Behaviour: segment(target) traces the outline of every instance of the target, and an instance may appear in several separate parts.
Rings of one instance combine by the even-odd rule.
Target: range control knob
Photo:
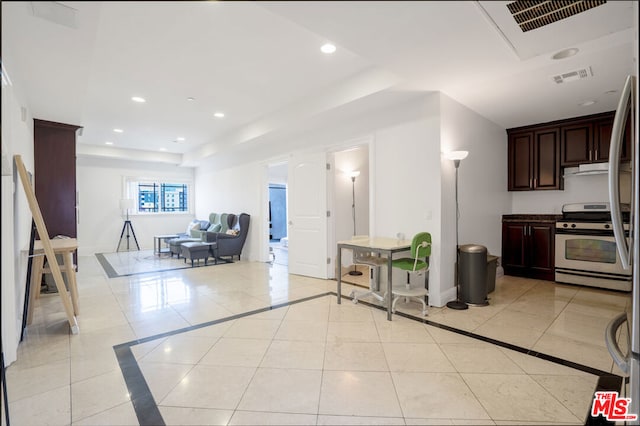
[[[567,222],[566,224],[565,222],[563,225],[564,228],[567,228],[568,226]]]
[[[576,228],[576,224],[571,224],[571,228]]]
[[[609,224],[605,224],[604,227],[606,229],[610,229],[610,225]]]

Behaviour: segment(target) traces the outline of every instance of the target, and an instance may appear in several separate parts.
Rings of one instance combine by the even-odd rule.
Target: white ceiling
[[[7,74],[25,95],[32,117],[84,126],[78,141],[84,152],[140,154],[126,149],[153,151],[155,159],[161,148],[176,157],[209,157],[238,148],[240,143],[264,137],[270,133],[319,119],[335,120],[334,112],[345,106],[371,108],[423,92],[440,91],[505,128],[613,110],[626,75],[634,71],[633,1],[613,1],[547,26],[523,34],[509,14],[504,1],[272,2],[59,2],[70,19],[66,26],[34,15],[31,2],[2,2],[2,61]],[[555,84],[551,76],[590,66],[594,76],[572,83]],[[575,57],[552,61],[551,55],[570,46],[580,49]],[[328,40],[338,46],[335,55],[324,55],[318,48]],[[133,96],[143,96],[148,102],[139,105],[129,100]],[[597,102],[589,107],[578,106],[589,99]],[[218,110],[225,113],[224,119],[212,116]],[[115,134],[113,128],[123,129],[125,133]],[[47,7],[50,2],[36,2]]]

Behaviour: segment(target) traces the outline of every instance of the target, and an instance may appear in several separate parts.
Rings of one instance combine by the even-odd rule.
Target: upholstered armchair
[[[234,214],[234,223],[229,230],[224,233],[221,232],[215,233],[215,239],[212,239],[213,235],[207,237],[208,242],[217,242],[217,257],[231,257],[232,261],[236,255],[240,260],[241,253],[247,237],[250,220],[250,214],[243,213],[237,216],[237,222]]]

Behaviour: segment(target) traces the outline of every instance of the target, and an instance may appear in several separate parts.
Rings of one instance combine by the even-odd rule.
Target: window
[[[190,213],[192,201],[191,198],[191,183],[183,182],[166,182],[136,179],[127,179],[126,188],[127,197],[135,200],[134,213],[142,214],[153,213]]]

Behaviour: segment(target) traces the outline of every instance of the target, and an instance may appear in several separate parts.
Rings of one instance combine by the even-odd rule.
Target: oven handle
[[[612,230],[607,231],[599,230],[591,230],[583,229],[577,230],[561,228],[556,228],[556,235],[562,235],[585,236],[591,236],[610,237],[614,237]],[[629,237],[629,231],[624,231],[625,237]]]
[[[608,182],[612,224],[615,238],[622,266],[625,270],[630,268],[630,248],[624,235],[620,203],[619,180],[620,151],[623,140],[623,133],[626,123],[626,118],[633,102],[632,89],[634,81],[633,76],[628,76],[625,82],[621,97],[619,101],[614,120],[610,145]]]

